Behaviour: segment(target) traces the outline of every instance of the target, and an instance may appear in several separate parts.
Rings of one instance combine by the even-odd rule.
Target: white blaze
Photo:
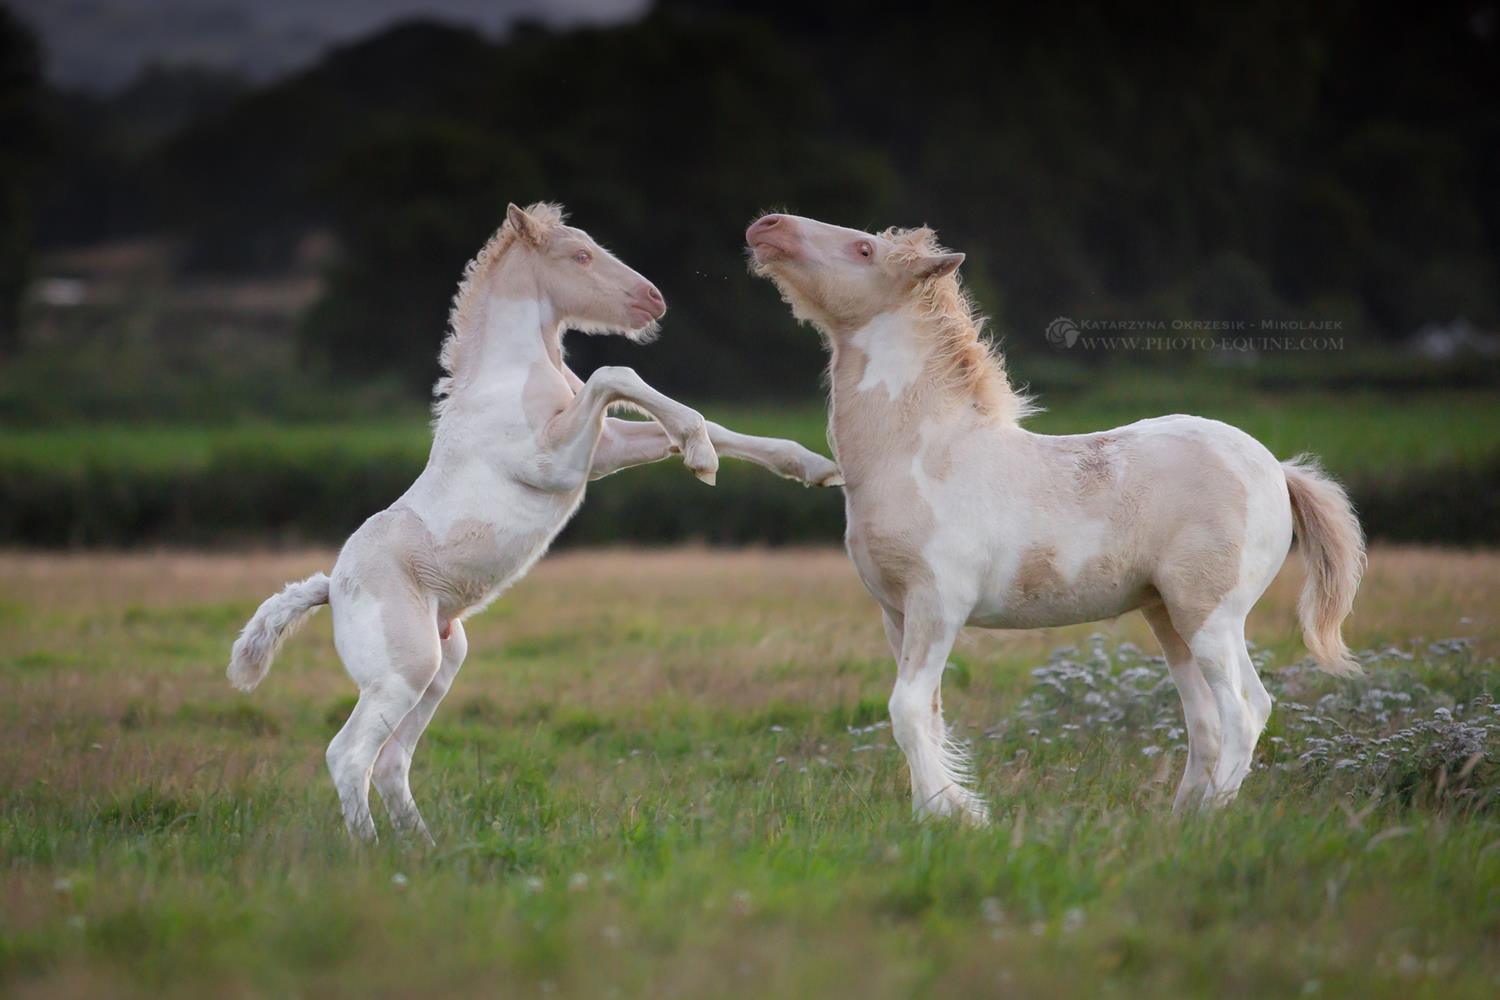
[[[891,399],[895,400],[920,375],[924,362],[922,353],[918,348],[910,321],[895,313],[883,313],[851,336],[851,343],[866,355],[867,361],[863,375],[857,387],[862,393],[883,386]]]

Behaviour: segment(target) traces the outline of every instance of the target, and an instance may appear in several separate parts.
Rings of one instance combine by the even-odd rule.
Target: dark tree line
[[[6,9],[0,7],[0,359],[14,352],[19,345],[19,311],[30,270],[30,255],[34,239],[35,215],[34,206],[47,144],[42,108],[41,55],[31,31]]]
[[[1051,317],[1339,318],[1354,338],[1400,339],[1422,322],[1462,316],[1493,325],[1500,311],[1500,77],[1494,5],[1449,2],[1403,7],[1276,0],[1228,7],[1177,0],[1142,7],[1069,0],[1006,12],[947,4],[937,14],[885,13],[866,4],[767,0],[748,15],[735,4],[669,0],[639,24],[560,33],[522,26],[501,44],[436,24],[407,24],[334,53],[313,69],[261,90],[184,88],[219,96],[177,113],[189,119],[130,151],[110,177],[76,176],[42,222],[73,239],[88,235],[69,206],[93,203],[112,226],[170,229],[187,239],[189,266],[210,270],[279,270],[310,228],[331,228],[341,248],[324,298],[303,323],[309,356],[353,377],[393,371],[424,388],[459,268],[500,219],[506,200],[555,199],[664,289],[673,311],[650,368],[665,386],[733,395],[808,392],[820,353],[811,332],[793,329],[770,288],[744,279],[739,233],[756,211],[775,206],[860,226],[929,222],[968,254],[967,277],[1015,350],[1037,346]],[[586,366],[621,349],[598,340],[579,346]]]

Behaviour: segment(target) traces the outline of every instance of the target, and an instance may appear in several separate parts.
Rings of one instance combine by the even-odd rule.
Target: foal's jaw
[[[634,308],[628,308],[624,320],[606,321],[584,319],[574,316],[563,316],[561,323],[564,328],[589,335],[622,336],[636,344],[646,344],[656,339],[660,330],[660,324],[656,318]]]
[[[592,257],[582,265],[573,260],[565,260],[555,266],[556,273],[542,286],[566,328],[590,334],[621,335],[639,343],[653,339],[667,310],[665,299],[654,285],[601,249],[597,258]]]
[[[667,313],[667,306],[663,296],[652,284],[643,280],[632,294],[627,309],[630,325],[623,329],[623,335],[638,343],[651,341],[658,334],[660,321]]]

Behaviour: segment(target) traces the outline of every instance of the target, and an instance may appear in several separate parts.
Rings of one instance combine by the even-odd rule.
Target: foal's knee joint
[[[893,690],[888,703],[893,735],[898,745],[905,747],[913,744],[920,736],[924,721],[930,712],[930,706],[927,699],[912,685],[901,683]]]
[[[595,370],[594,377],[600,379],[603,384],[614,389],[622,389],[630,386],[639,379],[633,369],[623,366],[605,366]]]

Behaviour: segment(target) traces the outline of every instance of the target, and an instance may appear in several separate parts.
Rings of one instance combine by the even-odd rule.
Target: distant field
[[[1490,392],[1413,393],[1396,396],[1378,393],[1261,395],[1230,392],[1216,394],[1199,383],[1174,396],[1167,387],[1148,385],[1143,392],[1096,392],[1079,397],[1063,394],[1039,398],[1045,410],[1025,422],[1028,428],[1042,433],[1061,434],[1097,431],[1149,417],[1175,413],[1189,413],[1219,419],[1245,429],[1278,455],[1288,457],[1306,450],[1319,454],[1331,469],[1348,476],[1389,471],[1479,463],[1500,455],[1500,395]],[[792,437],[816,448],[825,439],[826,415],[822,407],[780,412],[723,410],[719,411],[747,432]]]
[[[0,436],[0,544],[42,546],[206,545],[335,543],[403,492],[425,463],[430,437],[425,411],[407,408],[384,418],[344,422],[208,425],[97,425],[6,429]],[[1500,544],[1500,394],[1476,390],[1322,393],[1253,391],[1200,376],[1175,383],[1165,379],[1101,380],[1098,387],[1043,396],[1047,409],[1028,423],[1040,432],[1067,433],[1107,428],[1148,416],[1183,411],[1216,417],[1246,429],[1283,457],[1311,450],[1351,486],[1370,534],[1390,540],[1466,544]],[[672,462],[628,471],[595,485],[564,544],[626,542],[643,544],[696,540],[719,544],[826,542],[842,537],[844,508],[838,491],[803,491],[758,469],[728,461],[712,493]],[[789,437],[826,453],[825,411],[816,403],[779,407],[703,406],[707,415],[748,432]]]
[[[1075,433],[1103,429],[1151,416],[1184,411],[1223,420],[1245,429],[1280,456],[1313,450],[1330,468],[1344,475],[1481,463],[1500,454],[1500,396],[1489,392],[1412,393],[1397,397],[1381,394],[1250,396],[1230,393],[1218,399],[1204,398],[1201,387],[1177,400],[1159,388],[1138,398],[1100,394],[1041,400],[1048,409],[1027,421],[1027,426],[1042,433]],[[7,430],[0,437],[0,467],[32,466],[71,469],[99,466],[166,470],[204,468],[222,453],[299,454],[336,450],[349,456],[392,457],[420,466],[431,440],[426,415],[418,411],[399,419],[350,423],[272,424],[196,427],[189,425],[109,425]],[[817,403],[785,408],[705,405],[703,413],[749,433],[788,437],[826,452],[826,412]]]
[[[245,556],[0,554],[0,993],[7,995],[443,995],[908,997],[933,995],[1489,997],[1500,985],[1500,674],[1500,556],[1378,548],[1348,634],[1369,660],[1369,679],[1341,683],[1301,669],[1292,610],[1300,575],[1289,565],[1250,623],[1262,672],[1281,700],[1239,803],[1223,814],[1173,823],[1166,810],[1184,759],[1175,698],[1138,616],[1098,626],[1015,634],[972,633],[959,644],[945,687],[948,714],[973,749],[997,821],[984,831],[912,822],[904,767],[883,720],[893,670],[874,609],[838,551],[579,551],[551,558],[470,627],[471,657],[418,754],[413,788],[441,843],[430,853],[392,841],[361,851],[345,843],[321,752],[352,704],[324,613],[288,647],[263,686],[249,698],[230,692],[221,670],[233,633],[272,587],[330,563],[330,551]]]

